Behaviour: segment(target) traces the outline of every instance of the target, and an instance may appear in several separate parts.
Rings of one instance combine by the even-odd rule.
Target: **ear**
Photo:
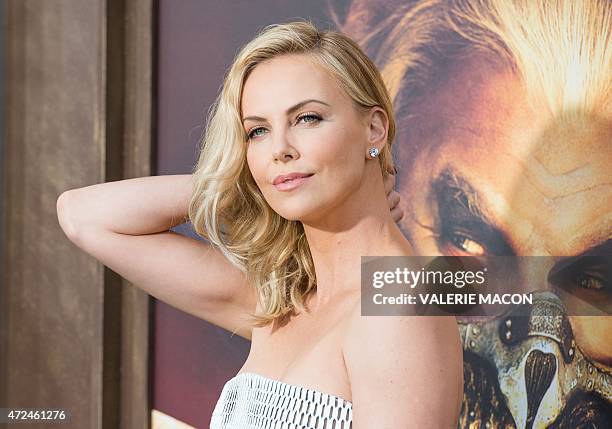
[[[381,152],[387,141],[388,129],[389,123],[387,114],[380,106],[374,106],[370,111],[368,115],[368,147],[377,147]]]

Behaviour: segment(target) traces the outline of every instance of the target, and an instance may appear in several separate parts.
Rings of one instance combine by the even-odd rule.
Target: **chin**
[[[303,221],[309,218],[318,211],[310,207],[294,207],[289,208],[287,207],[283,207],[273,208],[278,215],[287,220],[292,221]]]
[[[276,212],[283,218],[289,221],[302,221],[304,218],[304,213],[300,211],[293,210],[293,211],[282,210]]]
[[[320,219],[322,214],[325,213],[327,208],[334,205],[327,195],[324,199],[319,193],[318,198],[314,197],[309,191],[300,195],[284,195],[279,198],[275,194],[274,198],[267,199],[269,205],[272,209],[276,213],[283,218],[290,221],[298,221],[305,222]]]

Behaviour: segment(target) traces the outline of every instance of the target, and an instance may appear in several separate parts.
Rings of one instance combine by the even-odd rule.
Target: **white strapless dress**
[[[352,420],[352,403],[340,397],[273,379],[254,373],[244,372],[238,374],[226,383],[212,414],[210,429],[350,429]]]

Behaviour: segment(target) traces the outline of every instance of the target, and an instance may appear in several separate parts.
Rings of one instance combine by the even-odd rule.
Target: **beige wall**
[[[64,408],[72,415],[71,423],[62,427],[89,428],[150,428],[148,364],[149,330],[149,297],[78,249],[64,235],[57,222],[55,202],[58,196],[65,190],[95,183],[151,174],[152,61],[154,9],[152,0],[52,0],[5,0],[5,138],[2,160],[2,266],[0,312],[0,407]]]

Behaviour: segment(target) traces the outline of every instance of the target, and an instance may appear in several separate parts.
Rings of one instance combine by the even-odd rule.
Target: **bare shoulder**
[[[432,345],[447,342],[446,340],[457,340],[460,348],[459,330],[455,316],[402,316],[398,315],[390,316],[362,316],[360,302],[352,302],[348,320],[351,326],[347,333],[346,341],[347,345],[369,333],[373,334],[375,338],[382,338],[378,341],[390,339],[397,341],[403,341],[414,345],[415,341]],[[399,334],[398,338],[392,337]],[[387,332],[382,332],[383,328]]]
[[[351,314],[351,319],[343,345],[343,354],[351,387],[355,429],[367,427],[438,428],[456,428],[463,390],[463,369],[462,348],[458,326],[454,317],[430,316],[361,316],[361,309],[358,305]]]
[[[393,360],[391,354],[400,355],[409,362],[415,361],[422,365],[426,363],[419,363],[421,357],[430,357],[436,359],[436,353],[442,349],[452,353],[462,359],[462,349],[458,326],[455,317],[433,316],[362,316],[359,303],[352,308],[349,318],[349,325],[342,350],[347,353],[347,357],[352,357],[357,364],[362,351],[354,356],[350,355],[361,348],[366,341],[372,346],[382,347],[385,352],[380,354],[378,361]]]

